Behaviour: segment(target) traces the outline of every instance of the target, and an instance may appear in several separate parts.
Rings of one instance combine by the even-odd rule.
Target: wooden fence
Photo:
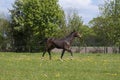
[[[120,53],[120,48],[118,47],[72,47],[72,51],[76,53]],[[59,49],[56,49],[55,47],[55,49],[51,51],[56,52],[61,52],[63,50]]]

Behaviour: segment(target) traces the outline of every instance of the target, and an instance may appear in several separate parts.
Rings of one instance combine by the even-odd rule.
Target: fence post
[[[87,49],[85,45],[85,53],[87,53]]]
[[[118,50],[119,48],[118,53],[120,53],[120,46],[119,45]]]

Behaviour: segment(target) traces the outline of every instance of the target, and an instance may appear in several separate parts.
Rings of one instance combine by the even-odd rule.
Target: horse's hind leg
[[[43,61],[43,58],[46,52],[46,50],[45,50],[42,55],[42,58],[41,58]]]
[[[65,50],[64,48],[61,55],[61,60],[64,54]]]
[[[71,59],[73,59],[73,54],[71,50],[70,54],[71,52]]]

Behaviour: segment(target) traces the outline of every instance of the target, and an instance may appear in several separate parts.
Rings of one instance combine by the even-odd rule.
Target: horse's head
[[[73,34],[74,38],[75,37],[81,38],[82,37],[80,33],[76,31],[74,31]]]

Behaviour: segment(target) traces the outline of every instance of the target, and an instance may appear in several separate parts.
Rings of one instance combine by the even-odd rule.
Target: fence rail
[[[72,49],[71,48],[72,52],[79,53],[120,53],[120,47],[89,47],[85,46],[87,47],[71,47]],[[37,52],[41,50],[39,48],[40,46],[34,46],[35,49],[33,51],[33,48],[30,48],[29,52]],[[12,50],[10,49],[2,48],[4,49],[0,49],[1,52],[8,52]],[[56,48],[51,51],[53,52],[61,52],[61,49],[58,49]],[[23,49],[26,49],[22,46],[18,46],[24,51]],[[46,46],[41,46],[43,47],[44,47]],[[15,50],[14,50],[15,52],[17,51]],[[34,51],[35,50],[37,51]],[[19,51],[18,50],[18,52],[19,52]]]
[[[120,48],[118,47],[72,47],[72,51],[76,53],[120,53]],[[59,49],[54,48],[56,49],[52,50],[54,52],[61,52],[61,50]]]

